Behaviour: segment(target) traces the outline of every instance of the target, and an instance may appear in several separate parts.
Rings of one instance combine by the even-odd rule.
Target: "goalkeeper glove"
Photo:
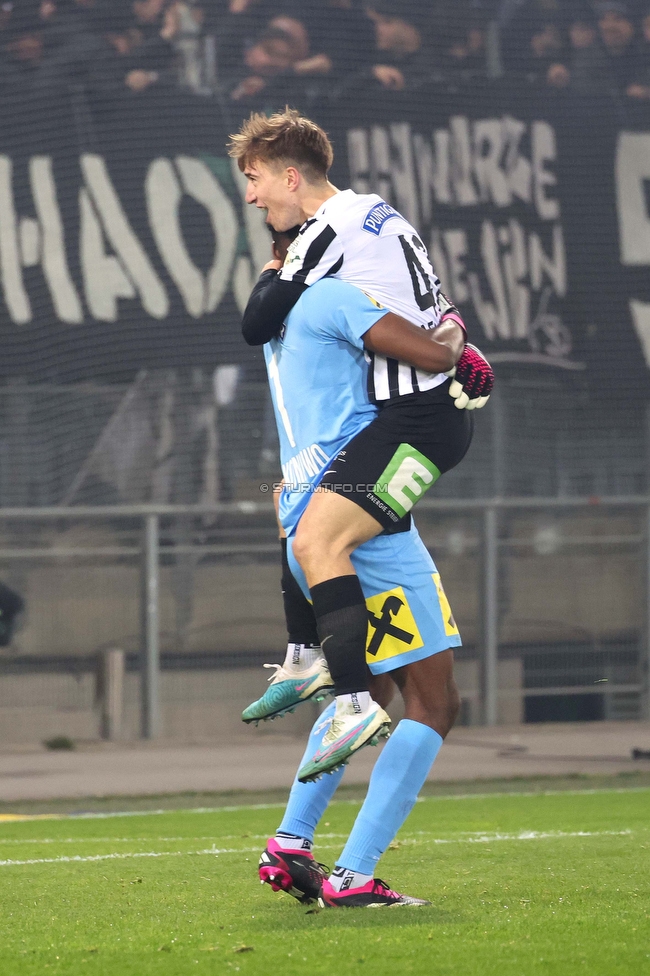
[[[445,374],[452,379],[449,389],[449,395],[454,399],[456,408],[470,410],[482,408],[488,400],[494,384],[494,374],[491,366],[480,350],[468,342],[463,352],[455,367]]]

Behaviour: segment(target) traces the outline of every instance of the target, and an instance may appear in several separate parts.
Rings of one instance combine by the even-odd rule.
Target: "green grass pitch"
[[[378,874],[399,890],[432,899],[432,907],[311,912],[291,898],[257,882],[257,855],[280,819],[279,805],[187,811],[0,822],[0,975],[65,974],[72,976],[183,976],[187,974],[332,974],[452,974],[460,976],[574,976],[642,976],[650,973],[650,789],[631,789],[590,792],[434,797],[419,801],[395,844],[384,856]],[[359,807],[356,802],[338,802],[330,807],[317,839],[317,857],[333,864]]]

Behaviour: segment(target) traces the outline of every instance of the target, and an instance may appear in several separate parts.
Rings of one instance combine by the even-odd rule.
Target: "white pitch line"
[[[150,836],[142,837],[138,836],[128,837],[86,837],[34,838],[25,839],[17,838],[0,838],[0,845],[21,845],[28,846],[34,844],[102,844],[151,842],[155,841],[167,843],[178,842],[185,842],[214,841],[214,834],[206,836]],[[246,835],[248,839],[264,841],[268,839],[269,833],[259,835]],[[241,835],[225,835],[220,837],[221,841],[231,839],[241,839]],[[346,835],[328,835],[323,836],[348,836]]]
[[[628,829],[619,831],[577,831],[573,832],[555,831],[544,832],[532,831],[523,831],[515,834],[494,833],[456,838],[435,838],[425,832],[418,832],[418,838],[403,838],[399,843],[415,844],[426,842],[437,844],[475,843],[486,843],[573,838],[589,838],[603,836],[631,836],[634,831]],[[223,849],[213,847],[208,849],[190,851],[146,852],[115,852],[106,854],[83,856],[77,855],[48,858],[16,860],[6,859],[0,861],[0,867],[65,863],[85,863],[109,860],[193,856],[217,856],[221,854],[233,854],[258,853],[259,847]],[[324,849],[333,849],[335,845],[319,845]]]
[[[480,834],[458,838],[433,838],[427,842],[440,845],[445,844],[467,843],[471,844],[500,842],[505,841],[519,841],[557,839],[581,837],[618,836],[631,836],[633,832],[628,829],[619,831],[577,831],[573,832],[557,831],[542,832],[538,831],[522,831],[516,834],[495,833],[491,834]],[[397,843],[417,844],[419,840],[406,837]]]
[[[19,846],[62,844],[95,844],[134,843],[154,840],[167,843],[174,842],[186,842],[213,841],[213,836],[205,836],[139,837],[88,837],[42,838],[20,839],[16,838],[0,839],[0,845],[21,845]],[[632,832],[628,829],[620,831],[608,831],[590,832],[582,831],[572,832],[552,831],[548,832],[524,831],[514,834],[505,834],[499,833],[487,834],[481,831],[473,831],[461,832],[465,836],[448,838],[433,837],[431,842],[436,844],[455,843],[482,843],[488,840],[519,840],[582,836],[587,837],[604,835],[619,836],[628,835]],[[402,833],[399,839],[402,843],[408,841],[415,843],[419,840],[432,837],[432,831],[412,831]],[[317,846],[325,846],[321,842],[325,840],[335,840],[346,839],[350,835],[346,833],[319,832],[316,841]],[[221,853],[250,852],[259,848],[222,849]],[[268,833],[259,835],[248,835],[249,839],[263,842],[268,839]],[[237,839],[237,835],[224,835],[220,840]]]
[[[214,848],[190,851],[146,852],[114,852],[107,854],[83,856],[79,855],[65,856],[50,858],[15,860],[6,859],[0,861],[0,867],[43,864],[70,863],[83,863],[110,860],[118,860],[138,858],[153,858],[209,855],[216,856],[224,854],[259,853],[259,847],[251,848],[224,849]]]
[[[211,807],[99,812],[87,812],[68,814],[0,814],[0,830],[5,823],[10,824],[42,820],[59,821],[63,820],[110,819],[124,817],[152,816],[186,814],[213,814],[255,810],[285,809],[287,803],[270,803]],[[567,796],[624,794],[650,792],[650,786],[624,788],[529,791],[508,791],[462,794],[449,794],[416,798],[418,803],[445,801],[483,800],[508,797],[527,798],[557,796]],[[363,800],[333,800],[330,806],[340,806],[345,805],[360,806]]]
[[[0,813],[0,825],[36,821],[47,821],[109,819],[125,817],[139,817],[181,814],[209,814],[250,810],[284,809],[287,803],[273,803],[271,804],[257,804],[214,807],[153,809],[149,810],[113,811],[98,812],[88,811],[76,813],[48,814],[8,814]],[[363,801],[334,801],[338,803],[360,803]]]

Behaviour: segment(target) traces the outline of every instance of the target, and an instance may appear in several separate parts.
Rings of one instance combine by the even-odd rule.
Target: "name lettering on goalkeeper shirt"
[[[315,443],[303,449],[282,465],[283,476],[286,484],[290,489],[309,483],[317,473],[331,460],[319,444]]]

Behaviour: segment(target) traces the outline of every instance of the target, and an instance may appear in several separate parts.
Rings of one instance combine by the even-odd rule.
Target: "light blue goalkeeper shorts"
[[[461,638],[435,564],[413,524],[409,532],[378,536],[357,548],[351,558],[365,597],[369,615],[366,661],[373,674],[385,673],[451,648],[461,646]],[[293,556],[293,535],[288,538],[288,557],[291,570],[306,597],[311,598],[302,570]]]

